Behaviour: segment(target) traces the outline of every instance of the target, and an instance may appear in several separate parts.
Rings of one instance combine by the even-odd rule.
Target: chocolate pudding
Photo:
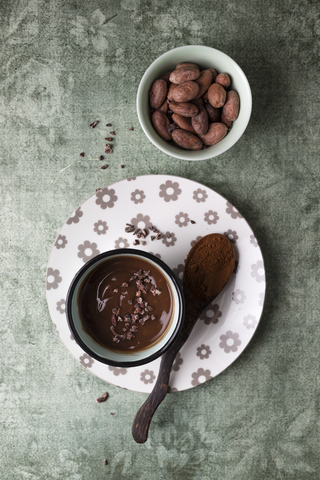
[[[80,318],[83,328],[92,339],[102,346],[122,353],[139,351],[147,348],[161,340],[167,329],[171,324],[174,312],[173,295],[169,284],[164,275],[156,265],[141,257],[126,255],[107,258],[88,273],[81,283],[78,294],[77,300]]]

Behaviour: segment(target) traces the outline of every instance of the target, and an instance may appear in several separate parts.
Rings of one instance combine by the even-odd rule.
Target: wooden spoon
[[[196,242],[189,253],[185,263],[183,282],[183,288],[186,304],[186,313],[181,333],[169,349],[162,356],[157,380],[151,393],[148,398],[138,411],[133,421],[132,432],[134,440],[138,443],[144,443],[147,439],[149,426],[154,413],[167,394],[170,374],[175,357],[188,338],[198,318],[203,311],[217,296],[223,289],[228,282],[234,270],[235,262],[235,253],[232,245],[228,238],[220,234],[209,234]],[[201,258],[201,265],[205,264],[205,268],[200,268],[197,258]]]

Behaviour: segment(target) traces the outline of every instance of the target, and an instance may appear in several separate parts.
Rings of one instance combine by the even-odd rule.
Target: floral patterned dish
[[[127,179],[99,190],[80,206],[65,223],[55,241],[47,267],[47,299],[51,318],[62,341],[79,362],[91,372],[107,382],[126,389],[147,393],[151,392],[160,364],[160,359],[144,366],[126,369],[113,367],[101,363],[87,355],[76,343],[70,333],[65,316],[65,299],[70,282],[81,266],[96,255],[106,250],[125,247],[135,248],[132,242],[137,238],[124,231],[127,222],[143,229],[153,225],[163,234],[160,239],[152,238],[150,233],[145,240],[146,245],[138,244],[137,248],[151,252],[166,262],[182,282],[184,260],[193,243],[208,233],[221,233],[226,235],[234,245],[237,258],[237,268],[228,285],[199,318],[188,340],[175,360],[170,378],[170,392],[192,388],[218,375],[236,360],[250,341],[258,325],[263,307],[266,284],[263,258],[257,241],[249,225],[236,208],[216,192],[196,182],[179,177],[163,175],[147,175]]]

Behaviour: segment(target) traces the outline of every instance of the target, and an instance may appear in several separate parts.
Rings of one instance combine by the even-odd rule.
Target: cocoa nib
[[[96,121],[92,122],[89,126],[92,128],[95,128],[96,126],[99,122],[100,121]]]
[[[106,392],[102,394],[101,397],[97,398],[96,401],[97,403],[101,403],[107,400],[108,396],[108,393]]]
[[[100,155],[98,158],[100,161],[104,159],[103,155]]]
[[[104,169],[103,170],[109,167],[108,166],[106,163],[105,165],[101,166],[100,169]]]
[[[131,127],[127,130],[132,131],[134,130],[134,127]]]
[[[84,151],[83,153],[82,151],[80,154],[80,157],[84,157],[85,155]]]
[[[109,137],[105,138],[105,140],[111,142],[109,141],[113,141],[113,138],[112,137]]]
[[[110,134],[114,136],[116,135],[114,131],[110,131]]]
[[[108,127],[111,127],[112,125],[113,124],[109,123],[105,125]]]

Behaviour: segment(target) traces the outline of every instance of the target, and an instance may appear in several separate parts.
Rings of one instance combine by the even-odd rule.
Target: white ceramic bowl
[[[191,45],[175,48],[165,53],[156,59],[146,71],[141,80],[137,94],[137,111],[139,120],[143,130],[151,142],[162,151],[171,156],[181,159],[195,161],[208,159],[214,157],[223,153],[232,147],[240,138],[244,132],[247,126],[251,115],[252,105],[252,97],[249,83],[244,73],[237,63],[227,55],[220,51],[210,47],[199,45]],[[214,68],[220,73],[227,73],[231,78],[231,88],[239,93],[240,101],[240,109],[238,118],[234,122],[231,129],[223,140],[209,148],[198,151],[185,150],[162,139],[155,130],[152,124],[149,103],[149,91],[154,81],[166,72],[174,69],[176,65],[181,62],[189,62],[198,64],[201,69]]]
[[[66,314],[69,327],[78,345],[89,355],[101,362],[110,365],[120,367],[130,367],[142,365],[151,362],[160,356],[170,347],[181,331],[183,324],[185,309],[185,303],[181,288],[178,283],[172,271],[163,261],[151,254],[137,249],[127,249],[123,248],[105,252],[88,261],[77,273],[70,284],[66,300]],[[81,321],[78,300],[78,296],[82,284],[97,267],[103,265],[107,272],[109,267],[108,261],[122,256],[124,261],[128,256],[141,258],[149,264],[151,271],[157,268],[165,278],[171,292],[173,305],[172,320],[158,341],[150,346],[138,351],[135,350],[126,352],[105,347],[98,343],[88,334]],[[91,299],[95,302],[96,298]]]

